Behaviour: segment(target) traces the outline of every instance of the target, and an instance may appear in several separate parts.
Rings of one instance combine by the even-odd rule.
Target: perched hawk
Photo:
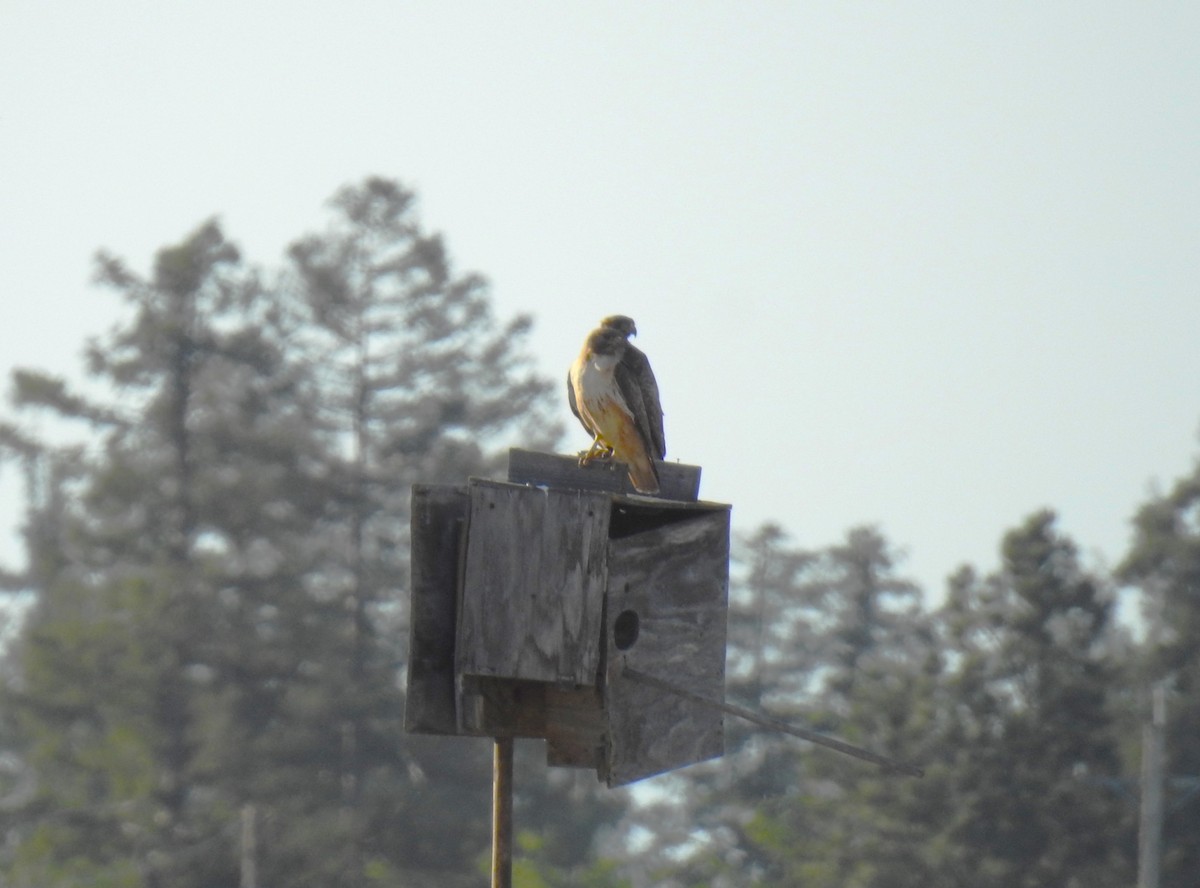
[[[568,376],[568,399],[571,409],[594,439],[591,447],[582,459],[581,464],[602,453],[609,453],[629,466],[630,480],[640,493],[658,492],[658,479],[652,460],[665,457],[665,442],[657,383],[645,354],[628,342],[628,337],[637,333],[634,322],[626,316],[610,316],[590,333]]]

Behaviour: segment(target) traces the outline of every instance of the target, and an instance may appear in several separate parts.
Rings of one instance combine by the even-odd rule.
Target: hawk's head
[[[589,335],[587,343],[588,348],[595,354],[601,356],[620,356],[626,348],[627,344],[626,335],[622,331],[610,326],[600,326]]]
[[[622,315],[613,315],[604,318],[600,323],[601,328],[608,328],[619,331],[624,338],[637,335],[637,331],[635,323],[632,318]]]

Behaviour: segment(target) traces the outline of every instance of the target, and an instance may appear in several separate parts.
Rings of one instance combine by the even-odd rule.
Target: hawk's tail
[[[644,494],[653,494],[658,493],[660,488],[657,473],[652,460],[643,452],[628,462],[630,480],[637,491]]]

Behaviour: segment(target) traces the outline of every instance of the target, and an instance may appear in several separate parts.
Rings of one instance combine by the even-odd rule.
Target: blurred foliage
[[[483,278],[453,271],[442,239],[421,229],[411,191],[374,177],[335,194],[326,230],[297,239],[279,270],[250,267],[214,221],[160,252],[145,278],[108,253],[97,257],[97,282],[119,294],[125,313],[110,333],[87,344],[88,392],[38,370],[14,371],[11,416],[0,423],[0,458],[20,466],[25,487],[25,565],[0,569],[0,588],[33,597],[22,627],[5,652],[0,718],[0,882],[6,885],[214,888],[238,884],[249,854],[261,886],[470,886],[486,879],[490,777],[487,743],[403,734],[409,485],[497,472],[508,444],[550,448],[557,440],[552,384],[536,375],[524,341],[531,319],[495,320]],[[736,536],[731,569],[727,694],[730,700],[924,767],[915,780],[728,718],[725,757],[611,792],[588,773],[545,767],[540,743],[517,743],[515,884],[529,888],[731,888],[735,886],[830,888],[1121,886],[1134,882],[1141,724],[1151,683],[1168,687],[1170,771],[1162,888],[1190,888],[1200,867],[1200,795],[1187,778],[1200,778],[1200,469],[1139,510],[1131,552],[1112,577],[1087,567],[1048,510],[1031,515],[1004,535],[993,572],[959,569],[936,610],[903,572],[903,558],[875,527],[856,527],[827,548],[799,547],[774,523]],[[1114,618],[1120,590],[1141,595],[1144,632],[1136,636]]]

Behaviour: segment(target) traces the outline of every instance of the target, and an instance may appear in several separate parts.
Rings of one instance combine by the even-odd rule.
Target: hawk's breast
[[[590,413],[598,413],[604,411],[606,402],[612,402],[628,413],[615,378],[614,370],[617,360],[615,356],[596,355],[592,353],[579,369],[576,387],[576,393],[580,408]]]

